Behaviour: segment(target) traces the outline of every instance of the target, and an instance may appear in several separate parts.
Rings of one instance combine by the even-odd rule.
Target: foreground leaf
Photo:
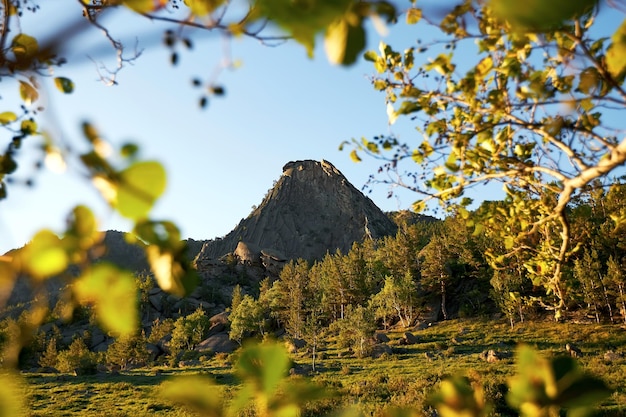
[[[186,405],[192,408],[203,416],[212,417],[220,417],[224,415],[224,409],[222,401],[222,387],[218,386],[212,379],[206,377],[196,376],[183,376],[161,384],[160,392],[164,398],[173,402]]]
[[[32,104],[34,102],[38,100],[39,94],[35,88],[30,84],[24,81],[19,81],[20,86],[19,88],[20,96],[24,102],[28,105]]]
[[[522,2],[515,0],[491,0],[489,4],[497,15],[506,20],[519,29],[528,30],[546,31],[554,28],[560,26],[567,21],[581,16],[590,11],[598,2],[598,0],[553,0],[549,1],[541,0],[529,0]]]
[[[68,94],[72,93],[74,89],[74,84],[70,79],[63,77],[57,77],[54,79],[55,85],[61,92]]]
[[[145,218],[153,206],[156,200],[161,196],[165,189],[166,185],[166,175],[165,170],[160,163],[153,161],[135,163],[120,173],[120,183],[117,189],[116,201],[115,205],[118,211],[125,217],[135,220]]]
[[[6,111],[8,112],[4,112],[0,113],[0,124],[5,125],[17,120],[17,116],[14,112]]]
[[[609,47],[606,54],[606,62],[608,70],[614,77],[618,77],[625,72],[626,68],[626,19],[613,35],[612,38],[613,43]]]
[[[20,375],[3,372],[0,375],[0,417],[12,417],[25,415],[24,393],[21,383],[21,379]]]
[[[100,263],[85,271],[81,277],[77,280],[74,286],[74,292],[78,300],[82,303],[90,303],[94,304],[97,317],[104,328],[118,336],[131,335],[136,331],[138,323],[137,297],[134,277],[131,272],[119,269],[111,264]]]
[[[354,15],[352,19],[344,18],[338,20],[328,26],[325,36],[325,48],[327,56],[330,62],[334,64],[349,65],[354,63],[365,46],[365,31],[362,26],[363,21]],[[354,20],[358,24],[353,24]]]
[[[49,278],[62,272],[67,268],[69,259],[61,241],[58,236],[49,230],[42,230],[35,235],[31,241],[21,250],[16,258],[20,264],[20,268],[33,277],[41,280]]]

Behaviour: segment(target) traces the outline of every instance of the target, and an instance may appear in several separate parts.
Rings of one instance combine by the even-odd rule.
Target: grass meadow
[[[586,371],[605,380],[615,392],[598,409],[596,416],[626,416],[626,326],[543,322],[519,323],[513,330],[506,322],[476,319],[459,319],[439,323],[422,330],[412,330],[419,342],[408,346],[401,344],[404,331],[387,332],[392,350],[377,357],[358,358],[349,354],[332,338],[321,348],[315,372],[311,368],[311,355],[304,350],[293,354],[295,375],[289,378],[309,378],[334,389],[339,395],[332,399],[306,405],[305,415],[325,415],[345,407],[355,407],[368,416],[383,416],[390,406],[414,406],[421,415],[432,415],[427,399],[439,382],[448,376],[461,374],[483,387],[485,394],[494,404],[492,415],[515,415],[505,402],[507,380],[516,372],[514,353],[520,343],[528,344],[541,352],[545,357],[566,354],[565,343],[573,343],[583,352],[578,362]],[[222,386],[224,398],[228,398],[238,383],[230,368],[236,353],[230,356],[219,354],[202,362],[201,366],[182,368],[157,367],[137,369],[117,374],[99,374],[90,376],[26,373],[26,395],[30,416],[160,416],[187,417],[195,414],[160,397],[159,387],[165,381],[177,375],[202,374],[212,377]],[[493,349],[502,357],[491,364],[481,358],[481,352]],[[620,356],[607,361],[605,353],[610,350]]]

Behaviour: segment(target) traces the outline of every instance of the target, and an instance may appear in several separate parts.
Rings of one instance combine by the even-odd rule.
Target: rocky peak
[[[240,242],[245,242],[248,248],[258,248],[262,251],[272,250],[281,253],[288,259],[304,258],[312,260],[322,258],[326,252],[334,252],[337,248],[346,253],[355,241],[361,242],[365,239],[376,238],[395,233],[396,226],[375,204],[352,185],[337,168],[327,161],[302,160],[290,162],[285,165],[281,176],[259,205],[246,219],[243,219],[225,238],[206,242],[197,260],[216,258],[234,252]]]

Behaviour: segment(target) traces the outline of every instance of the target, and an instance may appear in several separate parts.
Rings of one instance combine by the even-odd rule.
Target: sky
[[[342,141],[390,132],[385,111],[384,95],[372,89],[368,78],[374,71],[370,63],[361,62],[347,69],[327,63],[321,44],[316,49],[314,59],[309,59],[304,48],[293,41],[269,48],[252,39],[236,39],[230,43],[231,58],[241,62],[239,69],[221,71],[217,81],[227,89],[224,97],[211,97],[207,109],[201,110],[197,104],[201,92],[190,85],[192,77],[208,78],[223,59],[226,42],[216,34],[195,34],[193,51],[180,51],[179,65],[169,65],[169,52],[160,42],[164,25],[135,18],[123,10],[113,12],[104,22],[112,28],[112,34],[126,40],[130,55],[133,47],[144,48],[140,58],[119,72],[116,86],[107,86],[100,82],[96,63],[85,57],[85,53],[103,51],[102,35],[94,30],[87,31],[67,49],[68,63],[53,75],[72,78],[76,91],[64,96],[53,87],[51,77],[41,77],[42,95],[36,105],[46,107],[39,115],[40,127],[50,132],[55,139],[77,151],[86,149],[81,133],[82,121],[91,121],[114,147],[131,140],[141,146],[141,158],[161,161],[169,174],[167,190],[150,215],[154,218],[172,220],[179,226],[184,238],[209,239],[225,235],[260,202],[282,173],[282,167],[289,161],[307,159],[331,161],[359,190],[380,164],[370,158],[356,165],[349,157],[349,152],[337,150]],[[64,231],[66,216],[76,204],[86,204],[98,214],[101,230],[129,230],[130,224],[107,207],[76,164],[70,160],[66,172],[35,171],[31,154],[42,142],[31,139],[19,156],[21,163],[17,178],[34,178],[33,188],[18,184],[9,186],[9,198],[0,202],[0,254],[24,244],[41,228]],[[44,2],[37,15],[23,17],[22,31],[46,37],[51,15],[60,22],[74,18],[49,10]],[[407,209],[416,198],[408,192],[388,200],[388,187],[374,187],[369,197],[383,210]],[[7,78],[0,85],[0,94],[6,107],[17,101],[17,83]],[[411,32],[397,33],[392,32],[384,41],[400,41],[408,46],[414,42]],[[368,49],[377,49],[381,36],[374,30],[369,30]],[[100,54],[92,58],[111,67],[115,64],[112,55]],[[7,137],[0,136],[0,146],[6,146]],[[66,10],[78,9],[71,3]]]
[[[389,127],[384,94],[374,90],[368,80],[374,73],[373,65],[361,59],[356,65],[346,68],[330,65],[326,59],[320,39],[313,59],[308,58],[303,47],[291,41],[271,48],[247,37],[228,42],[215,33],[192,33],[193,51],[180,50],[178,66],[169,65],[170,52],[160,41],[166,25],[146,20],[120,8],[103,19],[113,36],[122,39],[129,57],[135,48],[143,51],[138,59],[121,70],[113,87],[99,81],[98,64],[113,67],[114,61],[100,32],[94,29],[82,32],[64,51],[69,63],[56,71],[54,75],[72,78],[76,91],[64,96],[53,87],[52,77],[39,77],[43,93],[36,105],[46,107],[39,115],[40,127],[77,152],[86,149],[80,128],[84,121],[92,122],[115,148],[130,140],[140,145],[142,159],[162,161],[168,173],[167,190],[152,211],[151,218],[174,221],[180,228],[183,237],[201,240],[224,236],[249,214],[279,178],[286,162],[303,159],[328,160],[338,168],[356,188],[362,189],[381,162],[366,157],[360,164],[350,160],[349,150],[339,151],[339,144],[350,139],[393,133],[401,139],[410,140],[415,131],[407,119]],[[130,224],[110,209],[70,158],[67,171],[59,174],[44,170],[37,173],[30,157],[42,141],[30,140],[20,155],[19,179],[34,178],[34,186],[12,185],[9,189],[9,198],[0,202],[0,254],[23,245],[41,228],[64,231],[66,216],[76,204],[86,204],[96,212],[102,230],[130,231]],[[43,38],[58,29],[82,18],[74,0],[58,0],[53,8],[45,1],[37,13],[23,17],[22,31]],[[242,64],[236,69],[221,71],[217,80],[226,90],[225,97],[211,97],[206,110],[198,107],[200,91],[191,85],[191,78],[209,79],[226,56]],[[367,49],[377,49],[381,39],[400,50],[416,44],[418,38],[431,35],[399,23],[385,37],[369,27]],[[387,199],[389,187],[381,185],[372,188],[369,197],[384,211],[408,209],[418,196],[398,189],[394,197]],[[6,77],[0,84],[0,104],[10,109],[18,102],[16,81]],[[494,187],[480,190],[480,199],[500,198]],[[0,132],[0,146],[5,147],[10,136]]]

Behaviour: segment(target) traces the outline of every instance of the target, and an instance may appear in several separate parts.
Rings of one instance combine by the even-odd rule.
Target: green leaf
[[[350,0],[336,0],[332,1],[322,0],[315,0],[304,2],[289,0],[258,0],[256,3],[256,9],[260,18],[267,18],[278,25],[283,29],[297,41],[306,47],[309,56],[313,56],[313,50],[315,42],[315,36],[326,29],[337,20],[342,18],[348,11],[353,2]]]
[[[417,8],[411,7],[413,8],[408,9],[407,11],[406,18],[406,22],[407,24],[412,25],[416,24],[421,20],[422,16],[422,10]]]
[[[98,230],[98,224],[95,216],[91,210],[87,207],[82,205],[78,205],[73,210],[67,220],[68,225],[68,230],[66,231],[65,240],[69,242],[72,238],[74,244],[79,251],[85,251],[90,249],[101,238],[101,234]]]
[[[601,81],[600,75],[595,67],[590,67],[585,69],[580,73],[579,77],[580,79],[578,88],[582,93],[588,94],[594,90],[598,88]]]
[[[223,388],[217,385],[212,379],[205,377],[193,375],[189,375],[176,378],[170,381],[164,382],[161,386],[159,390],[162,395],[165,399],[192,407],[195,410],[201,415],[209,417],[220,417],[224,415],[223,410]]]
[[[32,135],[36,133],[37,131],[37,123],[33,120],[23,120],[20,127],[21,132],[26,135]]]
[[[181,259],[180,253],[175,250],[160,247],[157,245],[151,245],[146,248],[147,259],[160,287],[165,291],[178,296],[182,297],[192,292],[196,286],[198,281],[198,276],[195,270],[189,267],[185,259]]]
[[[370,51],[366,51],[363,55],[364,59],[371,62],[376,62],[378,58],[378,56],[376,52],[372,50],[368,50]]]
[[[70,79],[63,77],[57,77],[54,79],[55,85],[62,93],[69,94],[73,92],[74,88],[74,84]]]
[[[256,391],[264,394],[268,397],[273,396],[280,382],[287,374],[291,362],[284,346],[276,344],[266,344],[262,345],[256,345],[247,347],[242,353],[236,366],[236,372],[244,381],[249,382],[256,388]]]
[[[4,112],[0,113],[0,124],[5,125],[17,120],[17,116],[14,112],[6,111],[8,112]]]
[[[28,106],[34,102],[38,99],[39,95],[36,89],[29,83],[19,80],[20,85],[19,90],[22,99]]]
[[[568,21],[581,16],[591,11],[598,2],[598,0],[552,0],[548,1],[542,0],[527,0],[523,2],[516,0],[490,0],[489,5],[497,16],[509,22],[515,27],[520,30],[543,31],[547,31],[561,26]]]
[[[200,17],[208,15],[214,11],[224,3],[224,0],[185,0],[185,3],[190,9],[193,14]]]
[[[355,62],[359,54],[365,46],[365,31],[362,26],[362,20],[352,15],[350,19],[346,18],[340,19],[328,26],[325,36],[325,48],[328,60],[334,64],[349,65]],[[354,25],[352,20],[358,20],[358,24]]]
[[[612,36],[612,44],[608,47],[606,55],[606,62],[609,72],[616,78],[623,74],[626,69],[626,20],[624,20],[616,32]]]
[[[116,209],[125,217],[135,220],[145,218],[153,206],[156,200],[161,196],[165,189],[166,185],[166,174],[164,168],[160,163],[153,161],[148,161],[144,162],[138,162],[132,165],[120,173],[120,182],[117,190],[116,205]]]
[[[107,263],[99,263],[86,270],[83,274],[75,283],[74,292],[80,303],[94,303],[96,314],[98,319],[105,329],[119,336],[134,334],[137,328],[138,322],[137,294],[134,277],[131,272],[121,270],[114,266]]]
[[[136,156],[139,152],[139,147],[137,144],[131,143],[125,143],[121,148],[120,152],[121,156],[125,157],[126,158],[132,158]]]
[[[61,273],[66,269],[69,263],[69,259],[61,241],[58,236],[49,230],[42,230],[36,234],[30,242],[19,252],[19,261],[23,269],[32,276],[37,279],[45,279]]]
[[[379,91],[381,91],[387,88],[387,81],[378,79],[374,81],[374,88]]]
[[[15,56],[18,61],[25,60],[29,60],[39,52],[38,43],[35,38],[25,34],[21,33],[14,37],[11,44],[11,48]]]

